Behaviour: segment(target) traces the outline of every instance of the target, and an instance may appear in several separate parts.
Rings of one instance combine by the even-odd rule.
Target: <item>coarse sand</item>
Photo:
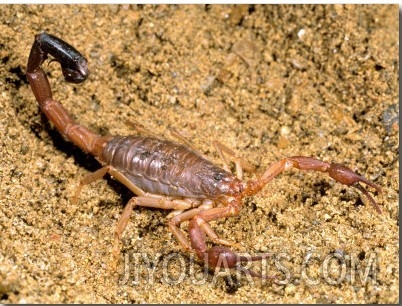
[[[0,42],[0,303],[338,303],[398,303],[399,299],[399,66],[398,9],[396,5],[1,5]],[[110,257],[116,223],[124,206],[133,194],[110,176],[84,187],[76,203],[71,201],[79,180],[100,167],[97,161],[63,138],[40,111],[25,77],[27,60],[35,35],[43,31],[58,36],[70,43],[87,57],[91,73],[89,79],[79,86],[66,83],[56,62],[46,62],[43,66],[48,75],[55,98],[63,104],[77,121],[101,134],[127,135],[137,133],[125,120],[137,121],[153,132],[170,139],[172,127],[184,135],[216,164],[223,164],[211,143],[216,140],[231,148],[261,171],[284,156],[303,155],[347,165],[383,188],[383,193],[371,192],[383,211],[380,215],[358,191],[335,182],[325,174],[293,170],[280,175],[258,194],[245,200],[239,215],[210,222],[218,235],[234,243],[233,249],[240,253],[273,253],[266,261],[253,263],[253,269],[277,277],[272,280],[249,279],[243,274],[204,271],[203,266],[181,248],[166,226],[169,211],[136,207],[123,238],[117,270],[110,270]],[[253,173],[245,173],[245,179],[252,177]]]

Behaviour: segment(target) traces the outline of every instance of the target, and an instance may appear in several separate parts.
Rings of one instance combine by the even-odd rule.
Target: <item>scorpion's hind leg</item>
[[[162,140],[163,138],[149,130],[145,126],[138,122],[133,120],[126,120],[126,124],[133,128],[139,133],[145,135],[147,135],[154,138]]]
[[[198,203],[193,203],[184,199],[177,199],[159,195],[149,194],[142,191],[141,195],[131,198],[124,208],[118,221],[116,226],[115,233],[113,249],[112,254],[112,259],[114,263],[112,267],[116,266],[117,259],[120,252],[120,243],[121,239],[130,219],[133,210],[135,206],[149,207],[154,208],[163,209],[170,210],[168,209],[177,210],[185,210],[191,208]],[[181,242],[178,236],[179,243]],[[134,186],[140,190],[137,186]]]
[[[360,183],[363,183],[373,188],[378,192],[381,192],[381,188],[369,180],[364,177],[359,175],[349,168],[343,165],[334,163],[329,163],[309,157],[299,156],[295,156],[293,157],[285,158],[271,165],[258,179],[247,182],[247,187],[245,193],[247,195],[252,195],[256,193],[260,190],[277,175],[284,171],[292,168],[296,168],[301,170],[318,171],[328,173],[329,176],[342,184],[355,187],[365,195],[374,207],[378,213],[382,213],[380,207],[368,192]]]
[[[96,181],[103,178],[104,175],[109,172],[110,168],[109,164],[99,169],[94,172],[89,174],[82,179],[77,187],[72,199],[72,203],[76,203],[78,199],[78,197],[83,187]]]
[[[114,253],[118,253],[118,244],[126,228],[131,215],[132,211],[135,206],[140,206],[145,207],[162,209],[169,210],[178,210],[180,211],[189,209],[195,205],[199,205],[197,203],[193,203],[184,199],[177,199],[164,196],[157,195],[145,193],[143,195],[137,196],[132,198],[126,205],[116,226],[115,237],[114,249]]]
[[[136,196],[131,199],[125,206],[116,226],[112,256],[113,262],[112,267],[117,266],[115,264],[117,257],[120,252],[119,243],[127,226],[130,219],[133,208],[137,206],[149,207],[163,209],[169,209],[181,211],[189,209],[201,205],[197,202],[189,199],[178,199],[165,196],[150,194],[145,192],[140,188],[132,183],[124,174],[109,165],[107,165],[90,174],[89,174],[80,181],[73,198],[73,201],[77,201],[78,196],[84,185],[90,184],[102,178],[107,173],[108,173],[132,191]],[[180,238],[185,236],[180,233],[175,235],[181,244],[186,243]]]

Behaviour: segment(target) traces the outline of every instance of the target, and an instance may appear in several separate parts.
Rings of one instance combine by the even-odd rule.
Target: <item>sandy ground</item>
[[[0,70],[0,303],[60,303],[83,302],[108,303],[203,302],[300,303],[395,303],[399,301],[399,178],[398,5],[354,6],[350,5],[300,6],[124,6],[33,6],[2,5],[0,20]],[[92,75],[83,85],[65,83],[57,63],[45,64],[54,94],[79,122],[102,134],[128,134],[136,132],[124,123],[126,119],[136,120],[158,134],[170,138],[169,128],[173,127],[189,137],[194,145],[216,162],[222,164],[210,142],[217,140],[232,148],[261,171],[271,163],[285,156],[304,155],[345,164],[381,186],[383,194],[372,193],[384,212],[380,216],[357,190],[338,184],[325,175],[295,170],[281,175],[256,196],[246,199],[240,215],[211,223],[220,237],[238,243],[237,251],[250,253],[271,252],[275,255],[264,263],[253,263],[254,270],[277,276],[273,281],[252,281],[244,276],[203,273],[203,267],[182,250],[166,226],[167,211],[139,208],[135,210],[122,242],[122,251],[117,270],[111,272],[109,260],[115,226],[123,207],[133,194],[109,176],[83,189],[77,204],[70,201],[80,178],[99,168],[99,164],[57,133],[39,110],[25,76],[27,59],[35,34],[46,31],[67,40],[87,57]]]

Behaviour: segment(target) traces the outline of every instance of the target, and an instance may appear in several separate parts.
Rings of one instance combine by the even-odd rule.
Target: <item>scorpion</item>
[[[52,92],[47,76],[41,66],[49,55],[60,64],[64,78],[67,82],[79,84],[89,77],[88,63],[84,56],[73,47],[61,39],[44,32],[35,36],[27,65],[27,78],[39,106],[48,119],[61,134],[85,152],[94,155],[103,167],[81,179],[77,191],[77,195],[81,187],[102,178],[107,173],[123,184],[135,194],[124,207],[115,229],[114,238],[113,254],[119,253],[119,244],[130,218],[133,209],[137,206],[173,210],[173,216],[168,219],[167,226],[185,251],[195,253],[198,260],[211,268],[221,267],[224,262],[225,267],[245,271],[254,277],[265,277],[259,273],[241,267],[241,263],[250,260],[262,260],[269,255],[241,256],[230,249],[233,243],[218,237],[209,222],[218,219],[238,215],[242,206],[242,199],[254,195],[279,174],[292,168],[326,173],[337,182],[357,188],[375,208],[377,212],[381,213],[380,207],[369,193],[360,183],[370,186],[380,193],[382,188],[342,164],[330,163],[310,157],[302,156],[287,157],[273,163],[265,171],[246,182],[242,180],[242,168],[247,169],[250,165],[228,148],[218,142],[213,142],[222,158],[224,153],[232,156],[235,161],[236,175],[229,170],[228,166],[219,167],[210,161],[202,154],[187,144],[180,144],[149,133],[140,133],[134,136],[123,136],[99,135],[73,120],[67,111],[60,103],[53,99]],[[188,221],[188,235],[180,228],[180,224]],[[207,236],[214,245],[208,248]]]

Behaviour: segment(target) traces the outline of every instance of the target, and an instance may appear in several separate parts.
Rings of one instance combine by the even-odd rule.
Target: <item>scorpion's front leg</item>
[[[267,279],[275,277],[261,275],[240,265],[241,263],[260,260],[273,255],[269,253],[256,256],[242,256],[233,252],[228,248],[219,246],[215,246],[208,249],[206,245],[206,237],[205,233],[211,238],[210,230],[213,232],[208,223],[210,221],[216,219],[235,215],[239,213],[241,201],[240,195],[238,198],[232,198],[231,201],[226,206],[204,210],[194,216],[189,223],[189,234],[191,245],[199,259],[207,264],[211,269],[216,267],[233,268],[242,271],[254,277],[265,278]],[[211,239],[216,243],[229,245],[230,243],[216,237],[216,239]]]

